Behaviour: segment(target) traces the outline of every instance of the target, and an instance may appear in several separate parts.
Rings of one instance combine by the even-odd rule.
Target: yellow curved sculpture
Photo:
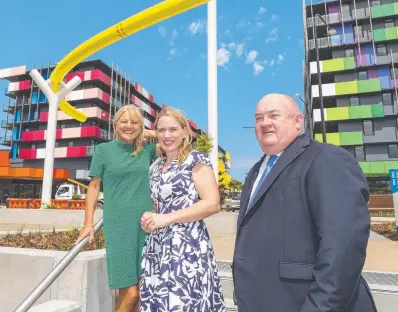
[[[155,24],[184,12],[208,2],[210,0],[166,0],[126,19],[105,30],[86,41],[68,54],[55,68],[50,78],[52,91],[56,92],[60,89],[65,75],[76,65],[91,55],[100,50],[139,31],[149,27]],[[73,118],[81,122],[86,121],[87,117],[84,113],[76,109],[64,99],[59,104],[60,109]]]

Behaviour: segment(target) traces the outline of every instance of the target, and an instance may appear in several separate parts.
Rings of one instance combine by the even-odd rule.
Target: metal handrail
[[[13,312],[27,312],[34,304],[40,297],[52,284],[58,277],[71,263],[76,257],[86,246],[89,242],[89,235],[81,241],[72,248],[64,257],[50,272],[21,303]],[[102,229],[103,225],[103,217],[94,225],[94,236]],[[162,159],[158,158],[154,162],[150,167],[149,173],[151,174],[155,165]]]
[[[40,297],[52,284],[58,277],[68,266],[76,257],[86,246],[89,242],[89,235],[71,249],[64,257],[52,270],[26,298],[22,302],[13,312],[27,312]],[[102,218],[94,225],[94,234],[95,236],[103,226],[103,220]]]

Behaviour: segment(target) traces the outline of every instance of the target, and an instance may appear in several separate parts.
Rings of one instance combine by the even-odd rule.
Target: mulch
[[[80,231],[81,230],[75,229],[64,232],[55,232],[55,230],[51,233],[34,233],[24,234],[20,233],[14,234],[9,234],[0,238],[0,246],[5,247],[29,248],[45,250],[68,251],[73,247],[79,235]],[[105,243],[102,229],[96,236],[95,242],[90,243],[85,247],[84,251],[96,250],[105,248]]]
[[[396,224],[394,223],[381,223],[379,224],[372,224],[371,226],[371,230],[389,239],[394,241],[398,241],[398,235],[396,235]]]

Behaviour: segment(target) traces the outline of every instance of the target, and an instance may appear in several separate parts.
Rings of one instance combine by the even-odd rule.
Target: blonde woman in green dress
[[[151,162],[156,156],[156,144],[144,144],[144,136],[155,138],[154,132],[144,128],[144,120],[138,108],[132,105],[127,105],[117,111],[114,121],[114,131],[116,140],[97,145],[93,156],[89,174],[91,178],[86,197],[86,207],[84,225],[77,242],[90,235],[90,242],[94,239],[93,225],[94,217],[94,212],[102,180],[104,193],[104,207],[103,214],[104,234],[106,245],[107,270],[110,289],[119,289],[119,298],[114,312],[130,312],[139,310],[139,281],[141,266],[141,257],[146,235],[139,223],[144,213],[153,210],[149,192],[149,171]]]

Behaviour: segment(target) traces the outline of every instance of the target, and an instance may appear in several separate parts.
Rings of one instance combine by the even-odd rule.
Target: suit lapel
[[[285,168],[292,162],[304,151],[306,146],[310,143],[310,139],[305,135],[301,135],[283,152],[277,161],[268,175],[250,204],[251,210],[248,214],[252,214],[256,207],[254,207],[258,202],[266,193],[274,182]],[[242,223],[246,215],[246,212],[249,207],[245,207],[245,213],[241,221]],[[250,193],[248,197],[250,199]]]
[[[245,184],[247,183],[247,187],[245,187],[245,191],[246,192],[242,193],[242,196],[240,204],[240,209],[238,219],[238,229],[240,225],[240,223],[243,219],[244,215],[246,214],[247,208],[249,202],[252,189],[255,181],[257,177],[261,166],[266,156],[267,155],[264,155],[259,162],[256,163],[247,178]]]

